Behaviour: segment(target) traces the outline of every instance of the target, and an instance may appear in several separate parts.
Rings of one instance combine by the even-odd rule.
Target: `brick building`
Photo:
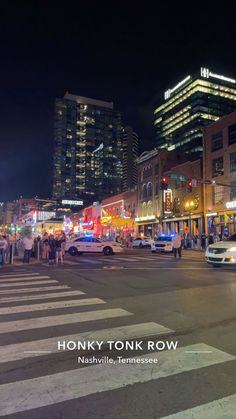
[[[207,232],[210,232],[230,234],[236,230],[236,111],[223,117],[216,122],[204,128],[204,152],[203,156],[204,160],[204,170],[203,175],[205,180],[210,182],[204,186],[204,210],[206,215],[205,224]]]

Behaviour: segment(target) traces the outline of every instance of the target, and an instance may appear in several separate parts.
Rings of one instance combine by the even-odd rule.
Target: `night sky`
[[[79,95],[114,101],[115,107],[124,113],[124,123],[132,125],[141,138],[141,152],[154,146],[153,119],[154,104],[163,100],[163,92],[190,73],[194,73],[202,66],[210,67],[213,71],[236,78],[236,35],[235,14],[228,3],[223,3],[221,8],[214,2],[190,2],[185,6],[181,6],[179,2],[157,2],[156,11],[149,2],[142,2],[140,7],[137,2],[109,2],[108,6],[101,2],[63,2],[63,7],[57,2],[29,1],[8,1],[6,7],[1,2],[0,21],[0,165],[0,201],[15,199],[21,195],[28,197],[37,195],[43,197],[50,196],[51,186],[54,98],[63,96],[66,90]]]

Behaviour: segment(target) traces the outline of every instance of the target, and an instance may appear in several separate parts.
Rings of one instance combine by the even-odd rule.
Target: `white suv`
[[[80,237],[66,242],[65,251],[69,252],[70,255],[75,256],[84,253],[102,253],[105,255],[111,255],[115,253],[119,253],[123,251],[123,247],[118,243],[116,243],[109,241],[104,241],[90,236],[86,236],[84,237]]]
[[[229,265],[236,264],[236,233],[233,233],[228,239],[209,245],[206,251],[205,256],[206,261],[214,266],[225,265]]]
[[[134,239],[132,243],[132,247],[140,247],[138,248],[147,247],[151,247],[151,244],[153,240],[151,237],[142,237],[144,238],[139,237],[139,238]]]

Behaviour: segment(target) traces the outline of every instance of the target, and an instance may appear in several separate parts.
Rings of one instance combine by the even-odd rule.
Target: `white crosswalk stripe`
[[[48,294],[48,293],[32,295],[21,296],[11,297],[0,297],[0,303],[17,302],[25,301],[38,300],[56,298],[68,297],[75,296],[84,295],[85,293],[79,290],[71,291],[69,290],[65,292],[60,292],[52,293]],[[53,289],[55,288],[54,286]]]
[[[0,307],[0,315],[19,313],[32,312],[37,311],[54,309],[58,308],[62,308],[79,307],[88,305],[105,304],[105,301],[102,300],[97,298],[89,298],[85,299],[75,300],[70,300],[51,302],[35,304],[24,305],[18,306],[4,307]]]
[[[116,309],[111,309],[91,311],[84,312],[80,313],[70,314],[66,314],[54,316],[41,317],[37,318],[22,320],[6,322],[1,323],[0,333],[15,332],[29,329],[33,329],[67,324],[87,322],[88,321],[105,319],[118,317],[129,316],[133,314],[123,309],[118,308]]]
[[[197,406],[193,408],[183,411],[167,416],[160,418],[163,419],[234,419],[236,415],[235,416],[236,402],[236,394],[235,394],[216,400],[212,402]]]
[[[19,274],[4,274],[0,276],[0,279],[17,278],[24,277],[36,277],[40,275],[39,273],[21,273]]]
[[[143,323],[106,329],[88,331],[83,333],[71,335],[62,336],[30,342],[25,342],[12,345],[7,345],[0,347],[0,363],[8,362],[35,356],[41,356],[44,350],[45,351],[52,353],[58,352],[58,342],[62,343],[70,341],[98,341],[121,340],[143,338],[147,336],[162,336],[173,332],[172,330],[153,322]]]
[[[24,285],[30,286],[28,285],[33,285],[50,284],[57,283],[58,285],[58,281],[56,280],[46,280],[48,279],[42,280],[37,280],[35,279],[34,281],[30,281],[26,283],[24,282],[8,282],[0,283],[0,288],[4,288],[15,287],[23,285],[26,286]]]
[[[100,260],[93,258],[81,258],[80,261],[81,263],[85,263],[94,264],[101,263]]]
[[[38,291],[47,291],[63,289],[70,289],[70,287],[66,285],[61,285],[59,286],[39,287],[35,288],[29,288],[10,290],[0,290],[0,294],[13,293],[17,294],[18,293],[30,293]],[[26,283],[25,285],[27,285]]]
[[[38,281],[40,279],[50,279],[50,276],[42,275],[43,276],[39,275],[41,276],[37,276],[21,277],[17,278],[19,277],[4,278],[0,277],[0,284],[7,282],[12,282],[23,281],[25,282],[34,280],[34,282]]]
[[[79,369],[71,370],[31,379],[4,384],[0,386],[0,399],[1,411],[0,415],[2,416],[63,402],[97,393],[114,390],[138,383],[145,383],[149,381],[182,373],[230,361],[235,360],[235,357],[210,346],[203,344],[197,344],[179,348],[173,352],[171,358],[168,351],[158,352],[137,357],[140,359],[158,359],[158,363],[141,363],[121,364],[123,363],[95,365]],[[197,356],[194,354],[185,355],[187,350],[197,350],[205,351],[212,351],[211,356]]]

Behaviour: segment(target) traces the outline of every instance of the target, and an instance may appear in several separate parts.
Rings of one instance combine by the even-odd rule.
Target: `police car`
[[[160,236],[152,242],[151,246],[151,250],[153,253],[156,252],[172,252],[173,250],[173,246],[172,241],[173,235],[167,235],[163,234]]]
[[[209,245],[207,249],[205,254],[205,258],[207,263],[212,264],[212,266],[229,265],[236,265],[236,233],[233,233],[228,239]]]

